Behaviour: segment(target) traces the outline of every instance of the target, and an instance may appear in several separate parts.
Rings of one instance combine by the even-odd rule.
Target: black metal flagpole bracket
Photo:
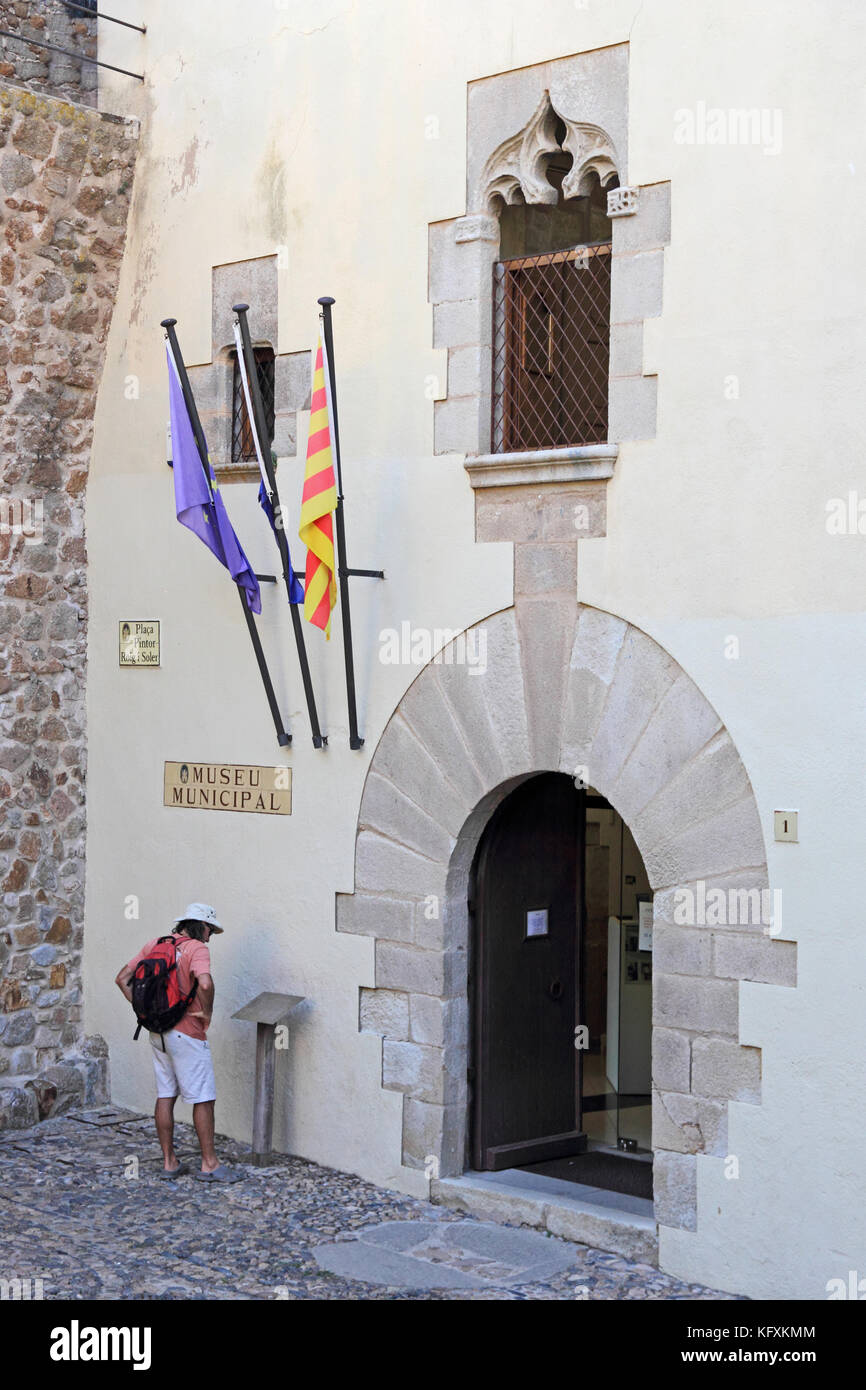
[[[266,423],[266,419],[247,317],[249,304],[239,303],[232,306],[238,321],[254,418],[249,422],[258,440],[267,482],[267,488],[275,522],[274,530],[281,562],[311,728],[313,747],[318,748],[327,747],[327,736],[321,733],[301,619],[297,609],[298,605],[292,602],[289,551]]]
[[[0,37],[12,38],[21,43],[46,49],[72,58],[79,62],[90,64],[123,74],[144,82],[144,75],[92,58],[80,53],[40,40],[28,38],[24,38],[19,34],[0,28]]]
[[[108,14],[100,10],[85,6],[72,0],[65,0],[65,4],[68,9],[75,10],[91,17],[120,25],[139,32],[143,34],[147,32],[146,26],[135,24]]]
[[[166,318],[160,322],[165,331],[177,369],[181,388],[209,493],[213,497],[209,463],[205,437],[175,330],[176,318]],[[291,744],[292,736],[285,730],[259,635],[247,601],[246,592],[241,583],[235,582],[277,735],[278,743],[282,748]]]
[[[321,296],[317,302],[322,308],[323,332],[327,362],[330,403],[333,423],[333,448],[336,470],[337,494],[336,520],[338,576],[341,580],[340,595],[346,677],[350,749],[359,750],[365,741],[358,733],[355,681],[349,593],[348,578],[355,576],[385,578],[383,571],[353,569],[347,566],[342,476],[333,345],[333,333],[331,311],[336,299],[330,296]]]

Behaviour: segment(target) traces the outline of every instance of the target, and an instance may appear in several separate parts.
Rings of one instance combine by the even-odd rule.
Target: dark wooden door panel
[[[580,874],[583,858],[584,796],[567,776],[547,773],[520,786],[500,807],[483,839],[475,870],[476,961],[473,1162],[480,1168],[504,1167],[575,1151],[581,1147],[577,1055],[574,1045],[579,979],[578,927],[581,908]]]

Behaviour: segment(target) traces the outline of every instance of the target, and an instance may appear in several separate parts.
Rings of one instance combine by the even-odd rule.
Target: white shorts
[[[150,1034],[158,1098],[173,1098],[179,1094],[184,1102],[192,1104],[216,1100],[215,1079],[208,1041],[197,1039],[175,1029],[163,1035]]]

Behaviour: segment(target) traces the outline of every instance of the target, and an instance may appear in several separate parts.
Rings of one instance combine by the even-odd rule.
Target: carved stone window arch
[[[562,183],[562,197],[566,199],[582,196],[589,192],[591,174],[596,174],[603,188],[615,177],[621,181],[620,161],[611,138],[601,127],[590,122],[574,120],[555,109],[549,90],[545,89],[535,111],[525,127],[500,144],[485,163],[470,211],[496,216],[499,198],[506,204],[512,204],[520,198],[528,204],[557,204],[559,194],[546,177],[546,167],[551,157],[564,149],[572,158],[572,164]]]

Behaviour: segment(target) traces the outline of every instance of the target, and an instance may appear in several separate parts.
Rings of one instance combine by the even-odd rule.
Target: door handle
[[[555,1001],[560,999],[563,994],[563,986],[560,979],[553,979],[548,986],[548,993],[550,998]]]

